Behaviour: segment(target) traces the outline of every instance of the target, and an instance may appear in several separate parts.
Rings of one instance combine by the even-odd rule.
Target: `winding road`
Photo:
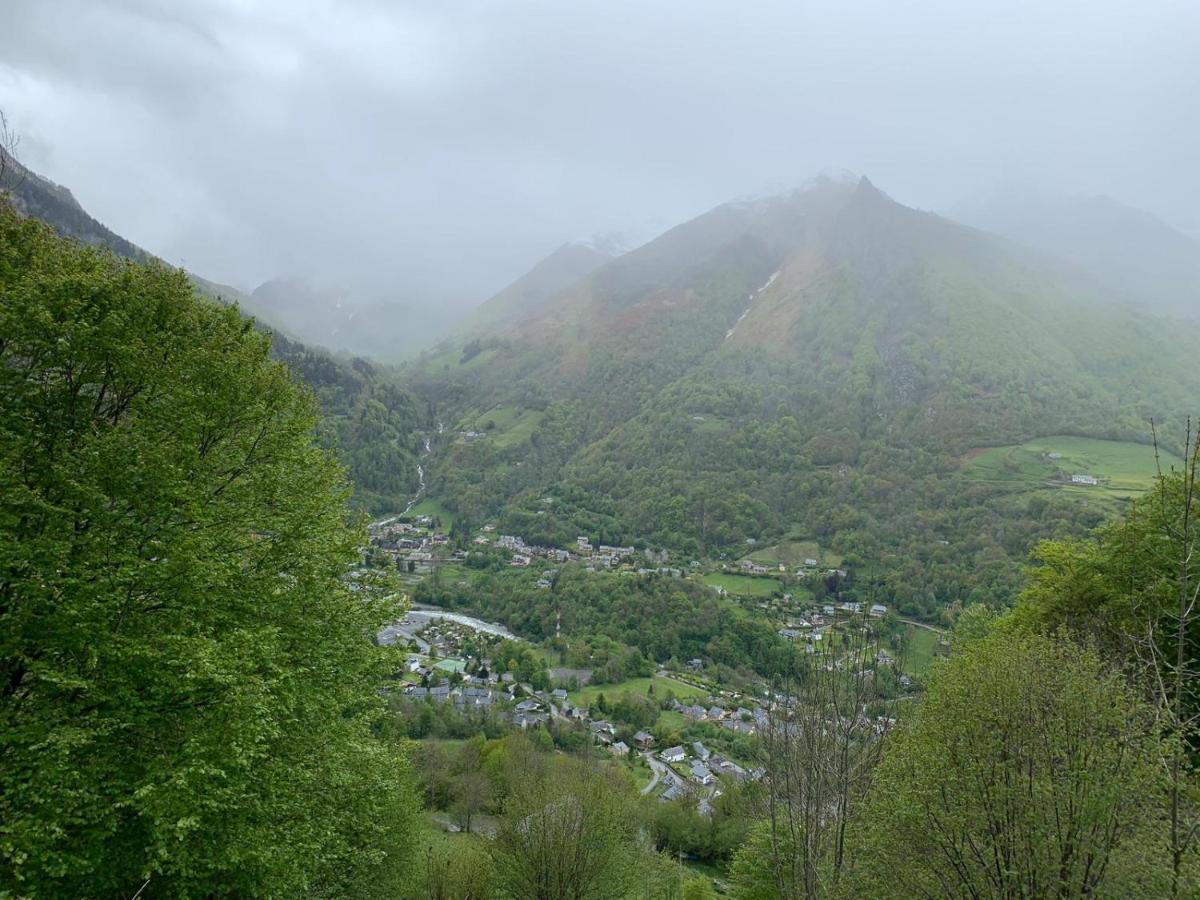
[[[663,778],[667,779],[668,783],[672,783],[675,777],[673,773],[662,763],[654,757],[652,751],[644,751],[641,756],[646,760],[650,767],[652,772],[652,779],[640,792],[641,795],[646,795],[651,793]]]

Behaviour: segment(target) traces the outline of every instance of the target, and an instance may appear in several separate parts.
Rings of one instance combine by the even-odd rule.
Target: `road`
[[[673,783],[676,777],[670,769],[653,756],[652,751],[646,751],[641,754],[649,765],[652,771],[652,779],[640,792],[643,796],[651,793],[662,779],[666,778],[668,784]]]
[[[944,629],[911,619],[903,618],[897,619],[902,623],[927,630],[935,633],[941,635],[946,633]]]

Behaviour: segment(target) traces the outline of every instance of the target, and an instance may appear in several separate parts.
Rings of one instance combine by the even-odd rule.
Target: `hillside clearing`
[[[429,516],[441,521],[441,528],[442,532],[448,532],[453,525],[454,514],[447,509],[438,501],[434,499],[425,499],[411,509],[408,513],[413,516]]]
[[[528,409],[518,406],[497,406],[467,421],[466,428],[486,435],[497,448],[505,449],[516,446],[529,440],[537,426],[545,415],[544,411]]]
[[[578,706],[592,706],[598,695],[603,694],[610,703],[623,694],[635,694],[647,697],[649,688],[653,685],[654,697],[662,699],[669,692],[682,699],[708,696],[708,691],[680,681],[655,675],[651,677],[631,679],[617,683],[588,686],[569,693],[570,702]]]
[[[966,476],[974,480],[1005,485],[1036,487],[1052,482],[1073,492],[1124,496],[1143,493],[1152,486],[1157,471],[1153,446],[1145,444],[1059,435],[1034,439],[1021,444],[973,450],[965,456]],[[1182,466],[1182,460],[1161,448],[1159,454],[1163,469]],[[1071,485],[1071,478],[1076,475],[1093,477],[1099,482],[1095,485]]]

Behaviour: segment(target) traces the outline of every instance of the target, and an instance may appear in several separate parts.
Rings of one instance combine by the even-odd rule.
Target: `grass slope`
[[[523,408],[519,406],[510,405],[493,407],[485,412],[466,421],[466,428],[486,434],[493,445],[498,449],[512,448],[528,441],[545,415],[544,411]]]
[[[989,448],[968,453],[966,475],[973,480],[1036,487],[1079,474],[1093,475],[1101,484],[1095,487],[1067,485],[1071,490],[1097,493],[1110,492],[1127,495],[1144,492],[1152,487],[1157,470],[1154,448],[1146,444],[1057,435],[1030,440],[1022,444]],[[1163,470],[1183,465],[1180,458],[1160,448],[1159,455]]]

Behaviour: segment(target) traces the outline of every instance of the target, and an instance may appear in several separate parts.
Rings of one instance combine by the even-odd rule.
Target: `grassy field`
[[[632,679],[612,684],[598,685],[590,685],[569,694],[572,704],[591,707],[599,693],[603,693],[610,702],[622,694],[629,693],[646,696],[649,687],[653,683],[656,697],[662,697],[669,691],[681,699],[707,696],[707,691],[673,679],[654,676],[653,677]]]
[[[410,515],[426,515],[441,519],[441,528],[442,532],[448,532],[453,523],[454,515],[435,499],[429,498],[420,502],[410,511]]]
[[[468,429],[485,433],[495,446],[502,449],[516,446],[529,440],[534,431],[544,416],[544,411],[526,409],[514,406],[497,406],[468,421],[466,425]]]
[[[654,730],[660,734],[675,731],[681,731],[692,722],[680,713],[669,710],[664,710],[660,714],[655,726]]]
[[[765,597],[773,594],[783,589],[781,583],[776,579],[768,577],[761,577],[722,573],[712,573],[702,577],[702,581],[709,585],[722,587],[730,594]]]
[[[788,537],[777,545],[757,550],[748,557],[763,565],[776,565],[782,563],[790,569],[804,565],[807,559],[816,559],[820,565],[835,567],[841,565],[842,557],[822,550],[816,541]]]
[[[462,580],[469,580],[471,571],[458,564],[452,562],[448,562],[441,565],[437,568],[437,572],[439,579],[443,582],[456,582]]]
[[[699,418],[692,417],[692,428],[696,434],[722,434],[730,430],[732,426],[727,422],[718,417],[710,416],[703,416]]]
[[[1004,485],[1038,487],[1054,479],[1057,473],[1064,473],[1068,480],[1072,474],[1091,474],[1101,483],[1096,486],[1063,484],[1063,489],[1083,495],[1105,495],[1125,497],[1142,493],[1152,486],[1156,471],[1153,447],[1144,444],[1067,436],[1052,436],[1032,440],[1023,444],[981,449],[968,454],[966,473],[971,479]],[[1172,454],[1159,450],[1163,469],[1182,465],[1182,461]]]
[[[903,667],[908,674],[920,676],[927,672],[934,658],[934,648],[937,642],[938,635],[927,629],[906,625],[906,636],[908,643],[907,652]]]

